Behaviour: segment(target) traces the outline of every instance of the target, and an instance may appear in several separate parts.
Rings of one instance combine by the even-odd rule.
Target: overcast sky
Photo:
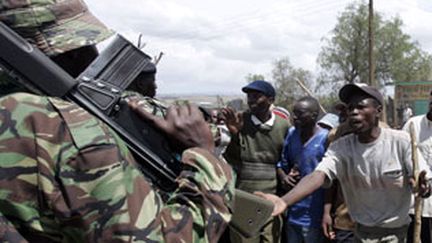
[[[137,44],[139,33],[143,34],[142,42],[147,43],[143,51],[154,57],[161,51],[165,53],[158,67],[158,94],[235,94],[240,92],[241,87],[245,85],[245,77],[248,73],[262,74],[271,81],[272,62],[278,58],[289,57],[293,65],[315,72],[317,71],[316,59],[322,45],[322,38],[327,37],[335,25],[338,16],[349,3],[359,1],[339,0],[220,0],[215,1],[203,0],[86,0],[92,12],[111,28]],[[404,22],[403,30],[419,43],[424,50],[432,54],[432,0],[375,0],[374,5],[375,11],[382,13],[386,19],[398,15]]]

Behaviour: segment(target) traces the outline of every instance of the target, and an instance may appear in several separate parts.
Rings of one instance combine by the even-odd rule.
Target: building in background
[[[395,91],[393,111],[394,115],[394,119],[400,127],[402,121],[404,108],[408,105],[413,111],[414,115],[419,115],[427,113],[428,110],[430,93],[432,89],[432,81],[414,81],[410,82],[395,82]]]

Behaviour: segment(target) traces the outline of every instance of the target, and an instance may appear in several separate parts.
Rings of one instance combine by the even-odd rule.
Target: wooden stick
[[[411,121],[409,128],[411,140],[412,157],[413,169],[413,175],[414,181],[415,181],[413,190],[415,194],[414,209],[414,213],[415,217],[414,221],[414,225],[413,242],[416,243],[420,243],[421,229],[421,215],[422,213],[423,201],[419,194],[418,196],[419,182],[419,169],[417,153],[417,142],[415,132],[414,125]]]
[[[305,92],[309,95],[309,96],[314,97],[314,96],[310,90],[303,84],[303,82],[298,79],[296,79],[296,81],[303,90]],[[320,108],[323,113],[327,113],[324,107],[319,103],[319,106]]]

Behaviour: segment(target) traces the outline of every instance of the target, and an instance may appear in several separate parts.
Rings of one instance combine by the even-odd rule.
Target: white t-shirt
[[[405,132],[382,127],[380,136],[375,141],[365,144],[359,142],[355,134],[348,135],[337,140],[331,144],[324,158],[315,170],[324,172],[327,176],[327,186],[333,178],[339,180],[350,215],[358,223],[371,227],[376,226],[380,227],[393,228],[404,226],[410,222],[409,213],[411,198],[411,188],[408,182],[412,174],[411,147],[409,135]],[[419,153],[419,164],[420,170],[426,169],[430,176],[429,170]]]
[[[413,123],[417,142],[417,146],[423,157],[431,170],[432,168],[432,122],[427,119],[426,115],[420,115],[410,118],[404,126],[402,130],[409,132],[409,124]],[[432,197],[427,197],[429,198],[424,199],[423,205],[422,216],[425,217],[432,217]],[[414,212],[412,207],[410,214],[413,214]]]

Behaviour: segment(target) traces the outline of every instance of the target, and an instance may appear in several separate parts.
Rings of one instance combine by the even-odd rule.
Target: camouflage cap
[[[6,5],[4,1],[0,0],[0,20],[7,24],[21,35],[48,55],[52,56],[85,46],[96,44],[114,34],[90,12],[85,4],[82,0],[29,0],[23,5],[22,1],[13,1]]]

